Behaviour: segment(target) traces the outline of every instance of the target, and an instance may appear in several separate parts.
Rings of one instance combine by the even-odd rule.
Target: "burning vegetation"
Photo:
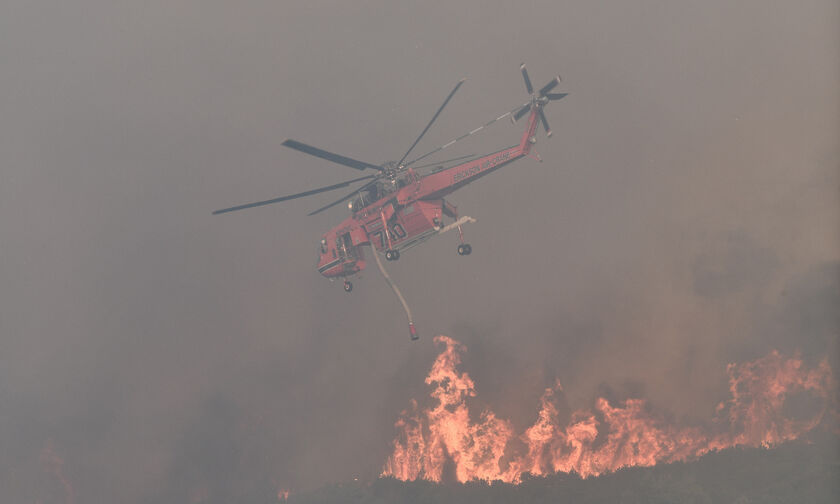
[[[466,399],[476,395],[474,383],[468,374],[457,369],[466,346],[446,336],[437,336],[434,341],[443,347],[425,380],[431,387],[432,407],[421,408],[414,399],[395,424],[398,434],[393,443],[393,450],[384,465],[382,475],[406,481],[423,480],[438,482],[453,479],[463,483],[476,480],[519,484],[525,475],[547,476],[556,473],[574,473],[584,478],[631,467],[649,467],[657,464],[691,460],[707,453],[733,447],[768,447],[796,439],[819,425],[827,412],[834,381],[826,358],[810,370],[799,356],[786,357],[776,351],[754,361],[728,365],[730,398],[718,404],[713,418],[706,427],[680,426],[650,411],[644,400],[634,398],[615,403],[599,397],[591,409],[574,411],[566,422],[561,422],[556,402],[562,393],[560,383],[544,391],[536,421],[521,434],[516,433],[511,423],[486,409],[477,418],[470,414]],[[790,407],[792,401],[801,407]]]

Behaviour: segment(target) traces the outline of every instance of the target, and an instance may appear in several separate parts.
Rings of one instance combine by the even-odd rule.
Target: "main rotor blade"
[[[468,137],[480,131],[499,120],[512,115],[512,111],[509,111],[466,133],[412,160],[404,165],[406,167],[410,166],[419,161],[448,147],[463,139]],[[524,106],[529,106],[529,104],[525,104]]]
[[[413,167],[415,170],[438,165],[443,165],[452,162],[476,156],[473,154],[469,155],[461,156],[454,158],[446,160],[428,164]]]
[[[291,139],[287,139],[281,144],[283,145],[302,152],[324,159],[360,170],[371,168],[381,171],[381,167],[376,165],[360,161],[308,145]]]
[[[341,188],[362,180],[366,180],[377,177],[379,175],[370,175],[362,177],[336,184],[315,189],[295,194],[257,202],[245,204],[218,210],[211,212],[214,215],[231,212],[280,202],[312,195]]]
[[[546,135],[549,137],[553,134],[550,128],[542,108],[540,108],[539,111],[539,116],[543,126],[546,131]]]
[[[369,187],[376,183],[376,179],[371,181],[343,197],[329,204],[307,214],[309,216],[311,216],[319,213],[343,202],[357,194],[365,190]],[[376,177],[377,179],[381,176],[377,175]]]
[[[557,76],[542,88],[539,91],[539,95],[543,96],[544,95],[555,87],[560,83],[560,76]]]
[[[467,79],[461,79],[447,97],[443,103],[434,115],[434,116],[408,150],[402,157],[397,164],[397,166],[402,166],[403,161],[406,159],[409,154],[429,129],[435,121],[441,112],[450,100],[455,93],[463,83]]]
[[[533,94],[533,87],[531,81],[529,77],[524,63],[522,63],[520,67],[525,83],[528,94]]]
[[[550,100],[558,100],[563,98],[569,94],[567,93],[548,93],[544,95]]]

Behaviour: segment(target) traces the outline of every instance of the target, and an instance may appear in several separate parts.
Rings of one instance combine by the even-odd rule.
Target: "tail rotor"
[[[520,67],[521,72],[525,83],[526,89],[531,97],[530,101],[522,106],[515,112],[511,115],[511,119],[514,123],[533,109],[536,109],[543,127],[548,137],[553,134],[543,111],[543,109],[549,102],[561,99],[568,95],[568,93],[550,93],[561,81],[560,76],[555,77],[535,93],[524,62]]]
[[[523,76],[528,94],[531,95],[533,94],[534,90],[527,71],[526,67],[523,62],[520,67],[521,72]]]

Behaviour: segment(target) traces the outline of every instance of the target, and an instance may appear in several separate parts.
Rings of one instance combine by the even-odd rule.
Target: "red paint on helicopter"
[[[290,139],[283,142],[284,146],[339,164],[362,171],[376,169],[379,173],[291,195],[218,210],[212,213],[219,214],[295,199],[341,188],[366,180],[367,182],[349,194],[308,214],[313,215],[348,200],[351,215],[321,236],[317,271],[328,278],[344,278],[344,288],[349,293],[353,286],[347,279],[366,268],[362,246],[371,245],[374,254],[381,250],[389,261],[399,259],[400,253],[453,226],[459,229],[458,255],[470,255],[472,248],[464,242],[457,208],[443,198],[461,187],[530,154],[536,139],[535,133],[540,122],[549,137],[551,132],[543,110],[549,102],[565,97],[567,93],[550,93],[561,82],[558,76],[538,90],[534,90],[524,65],[520,67],[530,98],[528,102],[425,154],[407,162],[407,158],[464,81],[460,81],[450,93],[420,135],[399,161],[376,165],[340,155]],[[444,168],[447,163],[473,156],[465,156],[425,166],[411,166],[416,163],[479,131],[502,118],[509,117],[514,122],[529,113],[525,129],[516,145]],[[437,165],[430,173],[421,176],[418,169]],[[445,217],[454,220],[447,229],[444,225]],[[411,322],[412,337],[416,332]]]

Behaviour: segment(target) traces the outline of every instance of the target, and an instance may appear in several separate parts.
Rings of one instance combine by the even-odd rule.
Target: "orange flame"
[[[47,439],[40,454],[40,460],[43,467],[46,472],[54,476],[62,484],[66,504],[75,504],[75,492],[71,481],[64,471],[64,461],[55,450],[52,439]]]
[[[454,478],[461,482],[474,480],[520,482],[523,474],[546,475],[558,472],[573,472],[586,477],[630,466],[652,466],[659,462],[673,462],[697,457],[711,451],[739,445],[768,446],[795,439],[818,425],[825,413],[833,381],[831,371],[825,358],[815,369],[806,370],[800,357],[785,358],[776,351],[752,362],[728,365],[731,399],[719,404],[714,422],[719,429],[714,434],[695,427],[677,427],[648,412],[643,399],[629,399],[615,406],[602,397],[597,400],[593,409],[574,412],[568,425],[561,426],[553,399],[562,389],[559,384],[545,390],[536,422],[516,437],[512,425],[489,410],[483,411],[477,421],[471,419],[465,400],[475,395],[474,383],[467,373],[457,371],[465,345],[445,336],[437,336],[435,342],[446,346],[436,359],[425,381],[434,387],[430,393],[437,405],[422,411],[413,399],[396,424],[398,435],[381,474],[403,480],[443,481],[446,464],[454,469]],[[806,391],[821,403],[818,414],[805,419],[791,419],[784,416],[785,399]],[[518,439],[528,448],[518,455],[510,455],[511,442]]]

